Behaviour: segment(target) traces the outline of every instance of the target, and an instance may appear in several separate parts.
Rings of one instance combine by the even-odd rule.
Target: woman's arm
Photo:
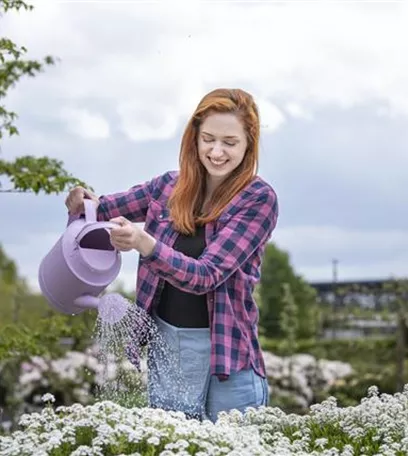
[[[135,185],[126,191],[108,195],[103,195],[99,197],[99,205],[97,211],[97,219],[100,221],[107,221],[116,217],[122,216],[134,223],[144,222],[145,220],[151,196],[155,187],[163,176],[159,176],[142,184]]]
[[[199,258],[194,259],[183,254],[166,245],[157,239],[151,244],[151,235],[145,236],[145,243],[153,247],[152,253],[145,257],[141,256],[141,260],[155,273],[173,285],[185,291],[197,294],[204,294],[213,290],[230,277],[237,269],[242,266],[259,246],[266,243],[276,225],[278,216],[278,206],[276,194],[270,187],[264,187],[255,193],[243,206],[213,238]],[[138,250],[143,252],[143,239]]]

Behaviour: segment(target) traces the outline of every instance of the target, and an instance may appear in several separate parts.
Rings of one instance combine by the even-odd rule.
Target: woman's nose
[[[212,151],[212,155],[215,156],[221,156],[223,153],[222,145],[219,142],[215,142],[213,145]]]

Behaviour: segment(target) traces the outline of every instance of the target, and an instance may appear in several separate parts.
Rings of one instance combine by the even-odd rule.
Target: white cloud
[[[306,111],[304,107],[297,103],[291,102],[290,102],[286,104],[285,109],[288,114],[295,118],[298,118],[306,120],[311,120],[314,118],[313,117],[311,113]]]
[[[41,76],[41,83],[53,96],[78,102],[95,98],[109,102],[120,112],[119,121],[122,129],[132,140],[146,140],[153,135],[164,140],[175,131],[175,123],[183,121],[206,91],[217,86],[242,86],[261,99],[290,99],[293,104],[289,109],[292,115],[310,114],[314,106],[329,105],[348,107],[373,101],[382,101],[394,115],[408,114],[408,62],[405,58],[408,50],[408,5],[400,3],[380,6],[347,2],[327,3],[297,2],[284,4],[264,3],[248,6],[233,2],[208,4],[204,2],[152,4],[148,3],[38,2],[35,11],[6,21],[6,30],[38,55],[53,53],[62,58],[56,69]],[[268,119],[272,107],[267,102],[260,113]],[[283,122],[277,121],[270,131],[275,131]]]
[[[162,140],[169,139],[175,135],[178,123],[178,119],[177,114],[171,106],[166,106],[159,103],[154,103],[154,108],[151,103],[146,105],[135,100],[127,102],[120,103],[117,109],[121,120],[122,130],[130,140],[135,141]]]
[[[277,130],[285,120],[285,118],[281,111],[273,104],[263,99],[256,99],[260,114],[261,127],[263,131],[273,132]]]
[[[69,131],[85,139],[107,139],[110,135],[110,128],[106,119],[101,114],[89,112],[87,109],[69,108],[66,107],[61,110],[61,117]]]

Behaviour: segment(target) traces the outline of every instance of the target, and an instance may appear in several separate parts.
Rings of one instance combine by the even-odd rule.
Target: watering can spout
[[[100,298],[90,295],[82,295],[74,300],[74,305],[85,309],[98,309],[100,302]]]
[[[110,293],[101,297],[97,297],[90,295],[83,295],[75,299],[74,304],[80,308],[91,309],[97,309],[99,317],[103,322],[113,324],[119,322],[126,315],[130,308],[129,302],[124,297],[117,293]]]

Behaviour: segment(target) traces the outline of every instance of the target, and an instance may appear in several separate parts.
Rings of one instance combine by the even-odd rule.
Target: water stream
[[[191,402],[191,386],[187,384],[179,364],[178,359],[159,330],[153,318],[144,310],[127,300],[117,292],[102,296],[94,332],[94,340],[98,348],[97,356],[99,362],[104,368],[102,375],[102,383],[98,389],[96,397],[100,400],[111,400],[127,407],[140,406],[149,406],[148,393],[148,377],[147,373],[148,359],[148,352],[154,351],[156,363],[160,363],[160,371],[171,380],[171,388],[161,390],[156,388],[154,392],[157,402],[161,408],[166,408],[166,404],[173,404],[168,408],[194,409],[196,404]],[[116,309],[120,309],[118,319]]]

